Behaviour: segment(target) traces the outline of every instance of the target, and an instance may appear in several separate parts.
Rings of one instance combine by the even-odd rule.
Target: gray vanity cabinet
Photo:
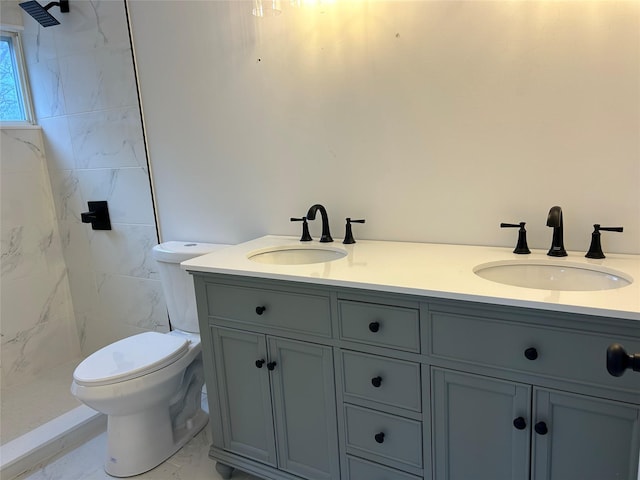
[[[214,349],[222,419],[224,447],[227,451],[243,455],[305,478],[332,479],[338,478],[337,470],[336,421],[332,353],[328,347],[225,328],[211,327]]]
[[[234,467],[269,480],[637,480],[640,445],[640,374],[630,372],[615,378],[606,371],[606,347],[617,342],[632,352],[640,351],[640,330],[637,321],[361,290],[219,274],[194,274],[213,439],[210,453],[222,478],[231,478]]]
[[[266,338],[262,335],[224,328],[210,327],[215,358],[214,364],[218,380],[218,388],[223,431],[223,446],[227,451],[247,456],[275,467],[277,463],[275,437],[270,387],[270,375],[265,365],[267,357]]]
[[[432,389],[432,423],[434,443],[434,468],[435,480],[467,480],[475,478],[497,480],[529,480],[529,465],[530,431],[526,426],[530,418],[531,387],[511,382],[449,370],[433,368],[431,373]],[[514,427],[514,423],[521,425],[520,429]]]
[[[343,436],[343,480],[422,480],[425,471],[423,407],[420,356],[420,305],[397,297],[350,295],[343,293],[338,298],[339,348],[335,349],[336,369],[340,396],[339,407]]]
[[[640,407],[629,404],[558,391],[536,388],[533,394],[533,411],[532,480],[562,480],[570,478],[585,480],[620,479],[636,479],[638,463],[638,452],[640,448]],[[538,422],[544,422],[547,432],[540,427]]]
[[[340,478],[333,353],[330,343],[331,333],[330,300],[323,292],[301,288],[280,288],[259,282],[247,281],[217,283],[206,276],[195,276],[204,360],[209,366],[206,371],[213,442],[210,455],[218,461],[216,468],[223,478],[232,478],[234,467],[267,478],[290,479],[336,480]]]
[[[438,439],[434,444],[434,467],[436,480],[465,480],[471,478],[489,478],[493,480],[563,480],[574,478],[584,480],[633,479],[637,459],[640,409],[628,404],[546,389],[492,378],[435,368],[432,372],[434,438]]]
[[[434,304],[429,307],[428,327],[425,336],[431,363],[433,464],[434,480],[465,480],[471,478],[490,478],[494,480],[600,480],[607,479],[636,480],[640,442],[640,377],[632,374],[614,378],[606,372],[606,351],[609,344],[617,340],[638,349],[640,329],[608,319],[604,320],[574,315],[542,314],[534,310],[485,307],[466,308],[464,304]]]

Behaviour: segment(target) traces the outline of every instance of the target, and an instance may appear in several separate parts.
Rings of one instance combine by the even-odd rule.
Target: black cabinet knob
[[[548,428],[545,422],[539,422],[535,424],[534,429],[537,434],[542,435],[546,435],[548,432]]]
[[[528,348],[524,351],[524,356],[529,360],[536,360],[538,357],[538,352],[536,348],[532,347]]]
[[[257,306],[255,309],[255,311],[257,315],[261,315],[266,311],[266,307],[264,306]]]
[[[382,432],[375,434],[374,438],[377,443],[381,444],[384,442],[385,434]]]
[[[264,359],[260,359],[255,361],[255,366],[258,368],[262,368],[263,364],[264,366],[265,361]]]
[[[513,420],[513,424],[516,429],[520,430],[524,430],[526,427],[526,422],[524,418],[522,417],[518,417]]]
[[[273,361],[268,363],[267,364],[267,368],[269,371],[273,371],[277,364],[275,361]]]
[[[380,323],[376,321],[372,322],[371,322],[368,327],[371,332],[374,333],[378,332],[380,328]]]
[[[637,372],[640,372],[640,354],[628,354],[622,345],[615,343],[607,347],[606,358],[606,367],[610,375],[617,377],[622,376],[627,368]]]
[[[382,381],[382,377],[378,376],[375,377],[371,379],[371,383],[374,387],[379,388],[381,385]]]

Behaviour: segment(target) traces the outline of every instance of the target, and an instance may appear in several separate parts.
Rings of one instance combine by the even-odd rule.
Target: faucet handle
[[[362,219],[354,220],[348,217],[346,219],[346,231],[345,236],[343,242],[343,244],[352,244],[356,243],[352,233],[352,229],[351,224],[354,223],[360,223],[364,224],[366,219]]]
[[[290,221],[295,222],[293,221],[298,222],[299,221],[303,222],[302,235],[300,240],[301,242],[312,241],[312,236],[311,238],[308,226],[307,217],[296,218],[292,217],[291,216]]]
[[[606,258],[602,250],[601,243],[601,236],[600,231],[604,231],[623,232],[623,227],[601,227],[600,224],[594,224],[594,230],[592,234],[592,238],[589,250],[585,256],[587,258],[597,259],[601,259]]]
[[[528,247],[526,237],[526,231],[525,226],[526,222],[521,222],[517,224],[507,223],[501,223],[500,226],[502,228],[519,228],[518,241],[513,253],[520,254],[529,254],[531,253]]]

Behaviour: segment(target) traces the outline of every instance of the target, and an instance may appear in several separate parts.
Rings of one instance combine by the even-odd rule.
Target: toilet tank
[[[180,266],[180,262],[218,250],[228,245],[191,242],[169,241],[152,247],[152,256],[156,260],[172,327],[187,332],[198,333],[199,330],[193,281],[190,274]]]

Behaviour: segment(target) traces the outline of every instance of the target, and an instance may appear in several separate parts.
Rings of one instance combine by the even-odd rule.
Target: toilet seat
[[[89,386],[101,386],[126,381],[159,370],[181,358],[188,351],[190,342],[187,338],[155,332],[145,332],[120,340],[97,351],[80,363],[74,372],[74,381],[80,385]]]

